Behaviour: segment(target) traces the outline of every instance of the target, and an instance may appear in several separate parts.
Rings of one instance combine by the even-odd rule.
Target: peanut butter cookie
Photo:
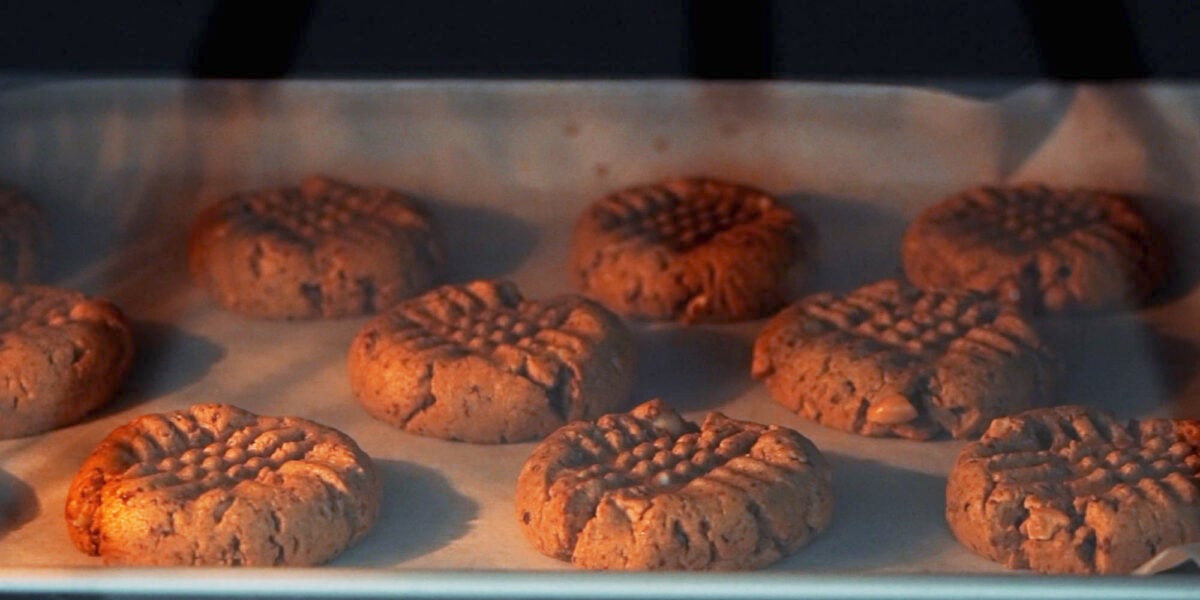
[[[1023,568],[1050,573],[1128,573],[1166,547],[1200,541],[1200,421],[1155,419],[1122,424],[1103,411],[1077,406],[1065,406],[1031,411],[994,420],[980,440],[965,447],[950,474],[946,494],[946,516],[953,534],[968,548],[1014,569]]]
[[[84,553],[101,556],[108,565],[304,566],[324,563],[365,535],[376,519],[382,487],[372,461],[349,437],[331,428],[298,418],[260,416],[232,406],[209,403],[170,413],[142,416],[110,433],[83,464],[69,488],[65,514],[72,542]]]
[[[1028,184],[1006,187],[978,187],[950,197],[922,212],[906,232],[901,246],[905,271],[912,283],[924,288],[964,288],[996,294],[1002,301],[1012,303],[1033,314],[1116,310],[1139,307],[1166,282],[1169,260],[1164,241],[1132,199],[1114,193],[1077,189],[1058,189]]]
[[[579,289],[620,314],[649,320],[728,321],[751,319],[768,314],[784,301],[786,277],[795,264],[807,267],[816,246],[812,226],[764,192],[750,187],[706,178],[690,178],[626,189],[601,199],[586,210],[576,225],[569,259],[571,274]]]
[[[395,191],[380,187],[360,187],[322,177],[311,177],[299,187],[236,194],[203,210],[193,227],[189,243],[189,266],[195,280],[222,306],[245,315],[270,318],[328,318],[373,313],[431,287],[444,261],[440,238],[427,214],[411,200]]]
[[[480,443],[515,442],[541,438],[570,420],[594,418],[619,407],[631,392],[634,375],[634,353],[631,339],[620,319],[596,303],[574,295],[543,301],[525,299],[511,282],[477,281],[465,285],[443,286],[397,306],[369,322],[356,337],[349,352],[349,376],[354,395],[371,415],[398,428],[423,435]]]
[[[594,422],[573,422],[553,433],[534,450],[519,475],[516,494],[516,516],[527,538],[543,553],[589,569],[724,570],[760,568],[796,552],[830,524],[833,507],[830,467],[812,442],[790,429],[735,420],[711,412],[700,427],[685,420],[659,400],[651,400],[624,414],[609,414]]]
[[[894,280],[885,280],[842,295],[823,293],[805,298],[771,319],[755,341],[752,376],[764,380],[775,400],[802,416],[831,427],[870,436],[896,436],[924,441],[945,433],[957,438],[976,437],[995,416],[1017,412],[1046,402],[1060,366],[1020,314],[979,293],[923,291]]]
[[[78,292],[44,286],[0,284],[0,439],[31,435],[75,423],[113,399],[131,366],[134,349],[129,325],[119,309],[105,300],[89,298]]]

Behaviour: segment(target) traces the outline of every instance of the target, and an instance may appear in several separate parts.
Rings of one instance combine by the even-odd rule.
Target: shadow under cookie
[[[506,211],[490,207],[453,204],[419,197],[420,202],[427,208],[444,235],[447,258],[447,264],[442,280],[446,282],[456,282],[484,278],[492,278],[510,274],[515,271],[528,259],[539,239],[538,229],[531,223]]]
[[[0,537],[4,536],[32,520],[40,514],[41,510],[40,503],[33,487],[29,484],[4,470],[0,470]]]
[[[1170,410],[1168,416],[1175,418],[1200,419],[1200,341],[1178,337],[1164,332],[1148,329],[1152,354],[1155,360],[1155,367],[1166,393],[1170,400]]]
[[[1136,313],[1115,313],[1103,315],[1047,318],[1037,321],[1035,325],[1045,341],[1059,356],[1063,365],[1057,404],[1079,404],[1107,410],[1123,418],[1133,418],[1150,414],[1169,402],[1172,374],[1163,370],[1160,353],[1166,347],[1158,348],[1157,335]]]
[[[373,529],[357,544],[342,554],[333,564],[352,565],[363,567],[390,567],[435,551],[467,534],[479,512],[479,505],[473,500],[457,492],[448,480],[436,470],[409,462],[396,460],[374,459],[384,485],[379,518]]]
[[[1170,258],[1166,284],[1149,298],[1148,306],[1157,306],[1172,303],[1192,293],[1200,284],[1200,243],[1196,242],[1196,232],[1200,230],[1200,205],[1193,200],[1156,196],[1142,195],[1135,197],[1148,213],[1150,219],[1165,239]]]
[[[834,517],[829,529],[817,536],[811,545],[793,556],[780,562],[776,567],[785,570],[835,569],[849,571],[886,568],[903,568],[910,558],[913,564],[959,546],[944,523],[946,478],[886,465],[878,462],[830,452],[825,452],[833,471]]]
[[[154,398],[176,392],[203,378],[215,363],[226,355],[225,348],[204,337],[187,332],[170,323],[138,320],[131,323],[135,348],[134,363],[127,380],[120,390],[114,403],[121,411]],[[103,415],[109,408],[97,412]]]
[[[758,323],[733,325],[680,327],[667,324],[632,323],[630,327],[633,333],[637,350],[637,380],[630,406],[652,398],[661,398],[680,412],[709,410],[736,396],[755,383],[749,375],[753,334],[759,327]]]
[[[790,290],[793,298],[817,291],[845,292],[874,281],[898,276],[902,272],[899,260],[901,240],[908,221],[899,211],[876,204],[851,199],[801,194],[789,194],[780,198],[781,202],[796,211],[807,215],[815,224],[818,238],[815,265],[815,269],[806,275],[794,272]]]

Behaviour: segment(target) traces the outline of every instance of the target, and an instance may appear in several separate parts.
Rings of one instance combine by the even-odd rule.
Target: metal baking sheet
[[[703,577],[642,574],[583,574],[536,552],[523,540],[512,513],[515,476],[533,444],[478,446],[407,435],[369,418],[351,398],[345,370],[346,349],[365,319],[288,322],[251,320],[219,310],[186,281],[183,238],[198,207],[234,190],[291,184],[312,173],[390,185],[426,202],[448,235],[453,282],[480,277],[511,277],[532,297],[570,292],[564,261],[573,219],[588,202],[618,187],[680,175],[705,174],[757,184],[814,218],[819,230],[820,260],[814,277],[793,283],[797,293],[847,289],[899,273],[897,247],[907,221],[920,208],[973,183],[1019,181],[1111,188],[1138,194],[1171,237],[1181,266],[1169,291],[1142,312],[1044,323],[1070,368],[1061,400],[1103,406],[1126,418],[1154,415],[1200,416],[1200,327],[1194,255],[1200,250],[1200,88],[1182,85],[1028,86],[986,101],[918,88],[840,84],[644,82],[221,82],[101,80],[18,83],[0,91],[0,178],[28,189],[49,215],[54,234],[47,281],[111,297],[134,319],[140,354],[133,375],[116,403],[76,426],[0,444],[0,591],[363,596],[392,593],[449,597],[640,596],[725,597],[786,595],[948,597],[983,583],[998,596],[1072,590],[1104,597],[1178,597],[1189,585],[1173,579],[1014,577],[957,544],[942,519],[944,478],[963,442],[868,439],[815,426],[776,405],[749,375],[750,345],[762,322],[717,326],[633,325],[640,359],[635,401],[660,396],[697,419],[709,410],[795,428],[815,441],[835,467],[836,516],[832,526],[803,551],[759,573]],[[83,459],[107,432],[137,416],[215,400],[262,413],[300,415],[347,431],[377,461],[386,482],[381,519],[369,537],[324,568],[275,570],[108,569],[72,548],[62,515],[67,485]]]

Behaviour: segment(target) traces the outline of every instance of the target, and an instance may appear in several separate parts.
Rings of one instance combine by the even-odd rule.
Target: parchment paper
[[[406,435],[368,417],[351,398],[345,371],[347,345],[366,319],[290,322],[256,321],[221,311],[187,283],[183,261],[185,228],[200,206],[234,190],[290,184],[313,172],[387,185],[412,193],[431,209],[450,238],[453,282],[487,276],[511,277],[532,297],[570,291],[563,264],[573,219],[588,202],[619,187],[673,176],[707,174],[749,182],[775,192],[818,223],[821,256],[816,276],[796,286],[799,292],[850,288],[899,273],[897,247],[907,220],[922,207],[974,183],[1029,180],[1117,189],[1144,195],[1151,213],[1170,234],[1183,267],[1157,305],[1140,313],[1047,323],[1071,373],[1061,400],[1100,405],[1124,416],[1199,415],[1200,324],[1194,260],[1200,246],[1200,87],[1178,85],[1095,87],[1035,85],[986,101],[913,88],[821,84],[332,82],[228,83],[108,80],[14,85],[0,91],[0,178],[27,188],[49,215],[54,230],[48,281],[111,297],[135,319],[141,356],[118,402],[79,425],[0,444],[0,579],[19,567],[99,565],[70,545],[62,514],[67,485],[83,459],[107,432],[141,414],[175,409],[199,402],[229,402],[260,413],[301,415],[346,431],[377,461],[386,481],[381,520],[369,536],[332,565],[411,570],[569,569],[531,549],[517,529],[511,499],[515,477],[532,444],[477,446]],[[996,573],[1002,569],[957,544],[942,518],[945,476],[962,443],[870,439],[821,428],[775,405],[749,374],[750,345],[762,322],[725,326],[635,325],[640,363],[635,401],[660,396],[697,418],[715,408],[731,416],[791,426],[813,439],[835,466],[836,521],[810,547],[770,569],[789,573]]]

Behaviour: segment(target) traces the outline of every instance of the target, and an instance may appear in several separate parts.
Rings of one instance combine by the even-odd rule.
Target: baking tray
[[[134,319],[140,354],[130,381],[116,403],[76,426],[0,444],[0,591],[107,594],[495,597],[887,597],[1016,596],[1181,597],[1193,594],[1189,578],[1055,578],[1010,574],[959,546],[942,520],[944,477],[963,443],[868,439],[815,426],[773,403],[749,374],[750,345],[762,322],[703,326],[633,324],[640,359],[635,401],[660,396],[696,419],[709,410],[795,428],[814,440],[835,468],[836,520],[808,548],[762,572],[712,575],[579,573],[534,551],[522,538],[512,513],[514,479],[533,444],[478,446],[406,435],[368,417],[352,399],[345,371],[346,349],[365,318],[293,322],[251,320],[219,310],[186,280],[183,238],[198,207],[234,190],[292,184],[313,172],[396,187],[424,201],[445,230],[450,246],[450,281],[507,276],[534,298],[570,291],[564,261],[572,223],[586,203],[621,186],[698,173],[749,182],[770,190],[818,223],[820,256],[815,276],[792,282],[796,292],[850,288],[899,273],[897,250],[904,226],[916,211],[946,194],[982,182],[1028,181],[1110,188],[1138,194],[1173,241],[1181,266],[1169,291],[1142,312],[1044,323],[1070,369],[1062,400],[1103,406],[1124,416],[1199,416],[1200,327],[1194,269],[1200,229],[1200,88],[1182,85],[1026,86],[986,101],[930,89],[844,84],[644,82],[204,82],[157,80],[16,82],[0,92],[0,178],[25,186],[45,209],[54,228],[47,280],[112,298]],[[385,481],[381,520],[369,536],[325,567],[312,569],[230,570],[104,568],[71,546],[61,514],[67,486],[79,464],[106,432],[138,415],[212,401],[233,403],[258,413],[300,415],[347,431],[377,461]]]

